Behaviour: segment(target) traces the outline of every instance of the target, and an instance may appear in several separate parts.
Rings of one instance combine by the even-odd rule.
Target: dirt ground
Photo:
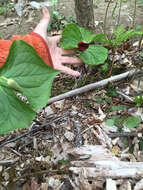
[[[0,26],[0,38],[3,39],[10,39],[14,34],[23,35],[24,35],[32,31],[32,30],[36,25],[39,21],[41,17],[41,14],[39,10],[31,9],[27,7],[27,10],[26,7],[24,11],[22,17],[18,19],[18,15],[14,12],[8,12],[7,16],[0,15],[0,23],[7,22],[9,22],[9,19],[19,20],[18,21],[14,21],[14,24],[8,24],[8,26]],[[132,0],[128,0],[127,2],[123,2],[122,5],[120,20],[120,23],[126,26],[132,27],[134,10],[134,1]],[[102,31],[103,23],[106,9],[107,5],[108,2],[103,1],[99,0],[95,0],[94,2],[94,6],[95,24],[100,24],[97,26],[97,30],[96,32]],[[118,17],[119,6],[119,4],[115,10],[114,16],[112,18],[112,14],[115,6],[115,3],[111,3],[109,9],[107,20],[107,32],[112,32],[113,28],[116,26]],[[67,16],[70,14],[75,14],[74,11],[74,0],[59,0],[58,3],[58,9],[61,14]],[[136,15],[136,25],[140,24],[141,25],[143,21],[142,22],[143,14],[143,5],[137,6]],[[49,7],[50,10],[53,10],[53,7]]]

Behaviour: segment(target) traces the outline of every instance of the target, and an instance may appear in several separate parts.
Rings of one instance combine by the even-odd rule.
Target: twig
[[[45,123],[38,127],[27,132],[12,139],[1,144],[0,147],[0,148],[6,145],[7,144],[12,143],[10,142],[14,142],[32,133],[34,133],[38,131],[44,127],[47,127],[47,125],[51,126],[49,125],[52,124],[54,122],[58,121],[69,114],[70,113],[68,113],[64,115],[59,117],[52,121],[47,123]]]
[[[141,70],[139,70],[133,69],[133,70],[120,74],[115,76],[111,76],[111,77],[98,82],[93,83],[77,89],[72,90],[68,92],[57,96],[49,99],[48,104],[49,105],[57,101],[70,97],[80,94],[84,93],[99,87],[102,87],[108,84],[108,83],[118,81],[123,79],[127,77],[131,77],[133,75],[141,72]]]
[[[134,132],[116,132],[114,133],[113,133],[107,135],[111,138],[120,137],[137,137],[138,135],[138,133]]]
[[[0,166],[1,165],[13,164],[15,162],[12,160],[1,160],[0,162]]]
[[[120,95],[122,96],[128,101],[132,103],[133,103],[133,98],[132,98],[128,96],[122,92],[118,90],[116,92]]]

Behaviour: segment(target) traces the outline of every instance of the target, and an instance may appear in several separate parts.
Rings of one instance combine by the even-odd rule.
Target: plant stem
[[[122,4],[122,0],[120,0],[119,11],[117,24],[119,27],[120,17]]]
[[[142,34],[139,41],[138,49],[139,48],[140,49],[142,44],[143,36]]]
[[[116,0],[116,2],[112,12],[112,17],[114,20],[114,15],[117,7],[118,5],[118,0]]]
[[[116,47],[113,47],[113,53],[111,65],[108,76],[110,77],[112,74],[113,67],[115,58]]]
[[[137,0],[134,0],[134,8],[133,21],[132,28],[136,27],[135,26],[136,13]]]
[[[110,5],[112,1],[113,0],[110,0],[107,5],[104,19],[104,34],[106,34],[106,26],[107,22],[106,24],[108,11]]]

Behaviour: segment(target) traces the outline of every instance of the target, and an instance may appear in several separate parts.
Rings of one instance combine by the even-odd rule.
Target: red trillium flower
[[[80,41],[78,44],[78,46],[79,50],[84,51],[89,47],[89,43],[87,43]]]

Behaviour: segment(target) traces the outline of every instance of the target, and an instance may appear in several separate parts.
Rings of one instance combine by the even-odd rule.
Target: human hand
[[[68,64],[72,65],[70,64],[82,65],[82,61],[79,58],[70,56],[68,55],[75,53],[73,50],[65,50],[57,46],[57,45],[60,41],[61,37],[61,35],[57,36],[51,37],[47,37],[47,41],[51,56],[53,64],[53,66],[54,68],[62,71],[63,73],[68,74],[72,76],[78,77],[79,75],[80,77],[80,73],[78,71],[74,71],[74,70],[68,67],[63,65],[64,64]]]

